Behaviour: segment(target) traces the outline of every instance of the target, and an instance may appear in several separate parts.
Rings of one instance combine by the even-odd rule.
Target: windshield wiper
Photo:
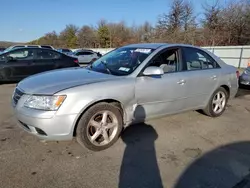
[[[111,74],[112,74],[106,63],[102,61],[100,61],[105,67],[108,73]]]

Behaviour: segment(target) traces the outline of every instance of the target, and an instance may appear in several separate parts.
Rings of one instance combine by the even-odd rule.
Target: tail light
[[[74,63],[78,63],[77,64],[79,63],[78,59],[74,59]]]
[[[239,80],[240,74],[240,73],[237,69],[236,74],[236,75]]]

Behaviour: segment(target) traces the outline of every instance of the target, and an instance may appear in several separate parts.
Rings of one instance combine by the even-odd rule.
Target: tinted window
[[[92,55],[94,53],[90,52],[77,52],[76,55]]]
[[[169,50],[166,51],[162,52],[161,52],[152,59],[150,64],[148,65],[150,66],[154,66],[161,67],[163,69],[164,73],[177,72],[178,70],[179,60],[178,49],[173,49]]]
[[[83,52],[83,55],[92,55],[94,53],[90,52]]]
[[[53,51],[41,49],[36,50],[37,54],[36,55],[36,59],[56,59],[60,58],[60,54]]]
[[[39,46],[31,45],[29,46],[26,47],[37,47]]]
[[[33,59],[34,55],[34,54],[32,49],[22,49],[18,50],[12,51],[7,54],[7,56],[14,58],[12,59],[21,60],[26,60]]]
[[[72,52],[68,49],[62,49],[62,52]]]
[[[207,69],[210,69],[219,67],[218,65],[213,58],[208,55],[208,54],[201,50],[193,48],[185,48],[184,50],[186,62],[187,70]]]

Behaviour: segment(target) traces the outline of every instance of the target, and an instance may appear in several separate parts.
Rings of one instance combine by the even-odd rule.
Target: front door
[[[181,71],[180,73],[182,58],[181,53],[181,49],[177,48],[172,49],[167,49],[161,52],[153,58],[150,62],[148,66],[156,66],[161,67],[164,71],[164,75],[157,77],[153,77],[141,76],[137,78],[135,88],[135,96],[137,100],[137,105],[141,108],[137,108],[140,110],[133,109],[135,110],[134,115],[135,121],[141,121],[148,118],[169,114],[181,112],[184,106],[186,98],[185,96],[186,90],[186,86],[185,82],[181,80]]]
[[[20,80],[30,75],[31,73],[30,65],[33,61],[34,56],[33,49],[16,49],[18,50],[14,50],[4,55],[5,57],[5,62],[2,67],[2,71],[6,79],[16,81],[16,80]]]

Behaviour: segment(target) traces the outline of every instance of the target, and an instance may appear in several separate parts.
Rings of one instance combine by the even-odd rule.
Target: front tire
[[[212,95],[207,106],[203,111],[205,114],[211,117],[218,117],[222,115],[226,108],[226,107],[228,100],[228,95],[229,95],[227,91],[222,87],[221,87],[217,89]]]
[[[84,146],[90,150],[95,151],[99,151],[104,150],[112,146],[118,139],[122,130],[123,126],[122,114],[119,108],[111,104],[107,103],[99,103],[89,108],[89,109],[84,113],[79,121],[76,131],[76,139],[80,145],[84,147]]]

